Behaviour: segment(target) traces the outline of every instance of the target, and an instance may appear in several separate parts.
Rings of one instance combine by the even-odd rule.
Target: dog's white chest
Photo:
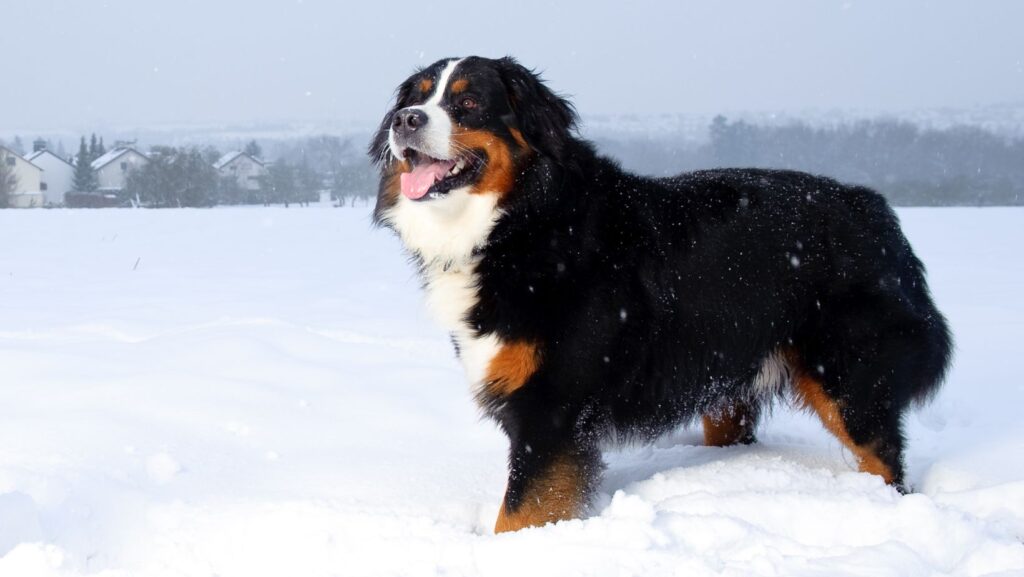
[[[459,268],[452,267],[447,270],[440,268],[426,272],[426,302],[428,309],[438,322],[450,332],[459,350],[459,357],[472,387],[476,388],[482,385],[486,377],[490,363],[501,347],[501,340],[493,335],[478,336],[476,328],[468,324],[468,315],[478,300],[478,288],[474,271],[476,265],[465,265]]]
[[[450,333],[459,349],[459,355],[472,387],[479,387],[485,379],[492,359],[501,347],[500,339],[493,335],[478,336],[476,328],[467,325],[467,317],[478,301],[478,289],[476,275],[477,258],[474,254],[476,248],[484,245],[500,214],[497,204],[499,195],[487,193],[470,194],[468,187],[451,191],[444,198],[423,203],[399,197],[396,204],[384,217],[399,233],[405,245],[426,263],[423,273],[426,286],[426,304],[433,317]]]

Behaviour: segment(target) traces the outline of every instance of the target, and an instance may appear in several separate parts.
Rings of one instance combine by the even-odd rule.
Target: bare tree
[[[10,205],[10,199],[18,185],[18,178],[14,171],[14,166],[8,163],[8,159],[14,160],[14,157],[10,155],[7,151],[0,149],[0,208],[8,208]]]

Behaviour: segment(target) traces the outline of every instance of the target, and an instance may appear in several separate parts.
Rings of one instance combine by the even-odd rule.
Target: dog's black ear
[[[393,107],[385,115],[378,129],[371,140],[367,152],[372,162],[379,168],[383,167],[390,156],[388,140],[388,135],[395,113],[403,107],[411,95],[414,85],[412,76],[397,88]]]
[[[541,153],[561,161],[568,145],[573,139],[573,135],[578,119],[577,112],[572,104],[549,89],[538,74],[524,67],[511,57],[505,57],[497,60],[499,73],[506,88],[520,130],[529,144]]]

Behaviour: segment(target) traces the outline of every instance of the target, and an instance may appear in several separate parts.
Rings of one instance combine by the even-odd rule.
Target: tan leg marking
[[[704,445],[720,447],[732,445],[739,442],[752,431],[754,416],[749,406],[744,403],[737,403],[724,410],[719,414],[708,414],[703,416]]]
[[[815,411],[826,428],[834,435],[857,457],[860,471],[882,476],[887,484],[893,483],[894,477],[893,472],[878,456],[873,445],[857,445],[850,436],[845,425],[837,402],[826,394],[821,384],[805,374],[799,373],[794,380],[794,388],[804,406]]]
[[[530,480],[525,493],[514,511],[509,511],[503,500],[495,526],[495,533],[514,531],[528,527],[542,526],[548,523],[576,518],[582,513],[583,503],[581,472],[579,466],[568,457],[562,457],[555,460],[543,475]]]

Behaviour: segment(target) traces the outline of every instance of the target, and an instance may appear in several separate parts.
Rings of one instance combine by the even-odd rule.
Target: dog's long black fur
[[[923,266],[902,234],[896,215],[876,191],[793,171],[730,168],[700,171],[667,178],[649,178],[628,173],[576,135],[574,109],[513,59],[482,60],[473,65],[496,70],[509,101],[487,121],[521,132],[532,151],[516,169],[513,189],[501,199],[502,215],[478,253],[478,301],[466,320],[481,334],[495,334],[504,341],[537,343],[539,363],[527,382],[510,394],[481,393],[481,404],[511,438],[510,474],[505,511],[515,511],[532,484],[557,461],[571,461],[579,474],[578,489],[581,500],[594,490],[600,468],[599,444],[610,436],[649,439],[698,417],[744,408],[748,441],[761,404],[801,379],[815,384],[824,396],[817,400],[838,412],[849,441],[880,459],[898,487],[903,481],[902,416],[913,401],[925,399],[937,389],[951,358],[951,338],[946,323],[930,298]],[[777,383],[762,375],[767,358],[785,367]]]

